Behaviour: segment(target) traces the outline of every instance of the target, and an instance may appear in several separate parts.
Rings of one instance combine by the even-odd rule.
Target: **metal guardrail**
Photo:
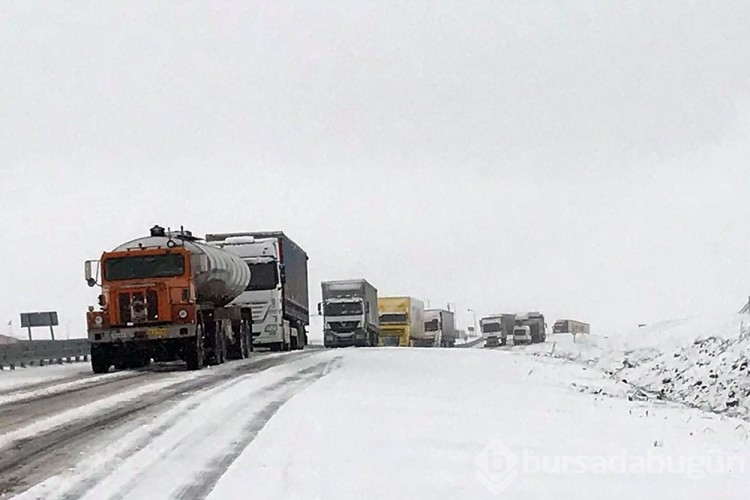
[[[6,367],[12,368],[39,365],[69,363],[75,361],[87,361],[90,354],[90,345],[88,339],[75,339],[71,340],[57,340],[21,341],[14,343],[0,346],[0,371]]]
[[[750,298],[747,303],[744,305],[742,309],[740,309],[739,314],[742,314],[750,312]]]
[[[484,342],[486,340],[482,337],[478,337],[478,338],[462,344],[455,344],[454,348],[468,348],[473,347],[479,344]]]

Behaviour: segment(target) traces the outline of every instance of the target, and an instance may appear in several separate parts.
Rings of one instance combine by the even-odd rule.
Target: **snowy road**
[[[533,356],[521,350],[379,348],[305,351],[301,353],[263,355],[197,373],[180,372],[111,374],[95,382],[65,381],[74,403],[54,403],[54,415],[41,410],[57,398],[54,387],[35,387],[44,399],[0,402],[0,409],[15,419],[0,437],[0,483],[7,493],[20,493],[20,499],[229,499],[342,498],[510,498],[537,499],[706,498],[745,499],[750,478],[750,423],[661,402],[627,400],[632,388],[595,369],[561,359]],[[37,417],[22,423],[20,405],[36,409]]]
[[[319,365],[319,361],[309,361],[321,351],[311,350],[286,354],[256,354],[252,358],[197,372],[186,372],[182,366],[159,366],[146,370],[94,376],[84,373],[59,378],[47,384],[35,382],[25,385],[17,384],[12,392],[5,391],[0,397],[0,496],[7,497],[61,472],[69,470],[81,457],[120,450],[112,459],[121,462],[123,456],[129,456],[172,427],[180,432],[187,430],[194,417],[195,410],[209,411],[215,400],[206,398],[220,394],[235,395],[236,386],[247,380],[270,380],[275,367],[284,367],[285,382],[290,382],[288,371],[305,374],[310,367]],[[90,467],[85,476],[67,480],[68,492],[56,487],[55,493],[61,498],[77,498],[93,486]],[[235,415],[213,415],[203,419],[220,428],[227,425],[226,419]],[[30,498],[50,498],[50,493],[29,492]],[[205,436],[208,429],[199,429],[200,435]],[[104,464],[98,459],[97,467]],[[182,418],[191,422],[177,421]]]

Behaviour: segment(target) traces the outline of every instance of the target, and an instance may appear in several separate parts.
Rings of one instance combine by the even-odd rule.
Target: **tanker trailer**
[[[101,286],[98,311],[91,305],[87,314],[88,337],[91,345],[91,362],[94,373],[106,373],[113,364],[118,369],[146,366],[152,358],[157,361],[185,360],[188,370],[199,370],[206,364],[221,364],[226,358],[246,358],[251,347],[252,318],[238,307],[228,305],[246,289],[250,281],[250,269],[240,258],[224,250],[202,243],[188,231],[168,232],[156,225],[148,237],[133,240],[103,254],[99,261],[86,261],[86,280],[90,287]]]

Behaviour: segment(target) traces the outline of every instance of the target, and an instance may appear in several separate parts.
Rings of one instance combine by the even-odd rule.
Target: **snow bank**
[[[678,402],[709,411],[750,419],[750,315],[731,315],[702,317],[662,322],[619,335],[609,336],[578,336],[575,343],[570,335],[553,335],[548,337],[547,343],[530,347],[520,352],[557,357],[597,366],[611,375],[644,391],[643,397],[654,397]]]

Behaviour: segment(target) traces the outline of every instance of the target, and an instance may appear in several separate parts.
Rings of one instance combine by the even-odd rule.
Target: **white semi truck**
[[[250,282],[245,291],[235,299],[234,303],[251,310],[252,322],[253,347],[265,347],[276,351],[280,350],[303,349],[307,342],[307,333],[306,329],[309,324],[308,271],[307,267],[308,257],[304,250],[282,232],[240,232],[236,233],[210,234],[206,235],[206,241],[237,255],[249,266],[251,274]]]

